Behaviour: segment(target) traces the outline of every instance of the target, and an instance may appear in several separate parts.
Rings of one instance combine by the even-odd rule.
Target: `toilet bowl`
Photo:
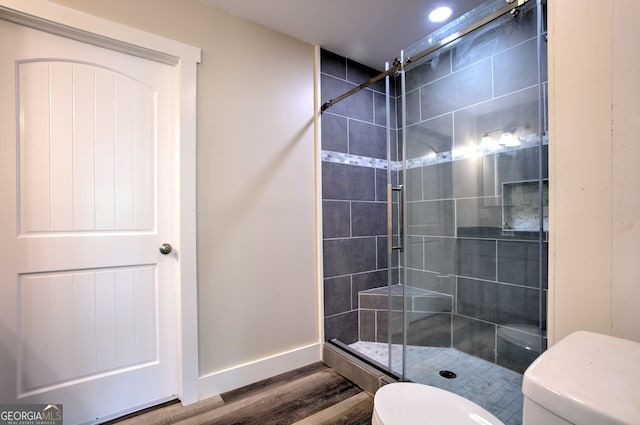
[[[433,425],[504,425],[500,420],[476,404],[456,394],[431,386],[414,383],[393,383],[381,387],[376,393],[374,399],[374,409],[372,419],[372,425]]]
[[[566,337],[554,345],[534,361],[524,374],[523,381],[524,406],[523,411],[523,425],[594,425],[598,424],[619,425],[640,424],[640,343],[590,332],[580,331]]]

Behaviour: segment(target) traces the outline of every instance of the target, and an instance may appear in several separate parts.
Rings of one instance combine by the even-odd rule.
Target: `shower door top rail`
[[[530,0],[501,0],[506,1],[507,5],[491,13],[463,29],[455,32],[451,35],[440,40],[419,52],[407,57],[403,60],[396,58],[393,62],[393,66],[368,80],[335,98],[329,100],[321,105],[320,112],[322,113],[335,104],[341,101],[383,79],[398,72],[404,67],[425,57],[437,50],[472,32],[486,24],[495,20],[508,13],[516,17],[519,13],[519,8]],[[475,11],[471,11],[441,29],[442,30],[448,29],[452,26],[459,25],[461,21],[467,21],[471,14],[475,15]]]

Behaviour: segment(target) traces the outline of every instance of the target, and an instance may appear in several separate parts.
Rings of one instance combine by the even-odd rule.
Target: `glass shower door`
[[[531,1],[515,13],[507,13],[405,67],[402,75],[404,204],[405,211],[403,268],[401,274],[405,297],[403,375],[408,380],[434,385],[456,392],[488,409],[505,422],[516,423],[521,414],[521,373],[545,347],[546,326],[547,178],[547,150],[545,108],[546,79],[542,17],[537,14],[542,8]],[[496,391],[496,381],[502,382],[505,392]],[[407,58],[416,52],[418,46],[403,53]],[[445,28],[437,37],[449,37]],[[465,15],[466,20],[484,18]]]

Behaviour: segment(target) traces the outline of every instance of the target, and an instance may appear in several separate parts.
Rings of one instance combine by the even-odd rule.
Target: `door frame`
[[[43,0],[0,0],[0,19],[109,49],[173,66],[175,70],[175,124],[177,149],[175,163],[178,174],[174,186],[175,194],[176,239],[173,243],[178,253],[177,262],[176,282],[178,286],[177,315],[178,386],[180,400],[184,405],[199,401],[198,382],[199,377],[197,315],[196,222],[196,98],[197,64],[201,62],[201,49],[126,26]]]

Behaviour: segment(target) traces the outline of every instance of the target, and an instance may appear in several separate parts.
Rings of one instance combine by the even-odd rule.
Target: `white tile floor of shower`
[[[523,396],[521,391],[522,385],[522,375],[497,365],[451,348],[409,346],[407,352],[407,379],[412,381],[430,385],[447,390],[467,398],[490,412],[506,425],[522,425],[522,414]],[[371,342],[357,342],[349,345],[355,351],[375,361],[384,365],[388,364],[388,344]],[[402,368],[402,345],[392,345],[392,370],[400,375]],[[438,375],[443,369],[456,373],[456,378],[448,379]]]

